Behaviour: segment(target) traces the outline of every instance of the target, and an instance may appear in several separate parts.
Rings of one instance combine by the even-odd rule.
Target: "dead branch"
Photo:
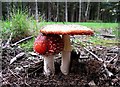
[[[107,43],[105,44],[111,44],[120,45],[120,42],[109,42]]]
[[[10,60],[10,64],[11,64],[22,57],[23,56],[26,54],[23,52],[20,53],[15,56],[15,57]]]
[[[114,74],[108,70],[107,67],[106,61],[103,60],[97,56],[97,55],[90,51],[86,48],[85,47],[84,45],[84,49],[96,58],[98,61],[103,62],[103,63],[102,67],[104,67],[104,70],[109,77],[110,77]],[[109,63],[115,59],[117,55],[109,61],[107,62]],[[75,43],[75,44],[79,45],[76,43]]]
[[[18,77],[22,79],[22,77],[16,74],[10,69],[8,67],[8,69],[13,76],[17,78],[18,78]]]
[[[30,73],[28,74],[30,75],[41,69],[42,68],[41,64],[42,62],[41,60],[40,64],[37,69]]]
[[[84,49],[92,55],[99,61],[103,62],[103,60],[97,56],[97,55],[90,51],[86,48],[84,46]]]
[[[103,62],[103,60],[97,56],[97,55],[90,51],[83,45],[84,47],[83,48],[92,55],[99,61]],[[75,43],[77,45],[79,45],[81,44]],[[79,46],[77,46],[77,47],[78,47]]]
[[[107,67],[106,61],[103,60],[97,56],[97,55],[90,51],[88,49],[84,47],[84,49],[92,55],[99,61],[103,62],[103,66],[106,73],[110,78],[113,74],[113,73],[108,70]],[[109,63],[115,59],[116,57],[116,56],[109,61],[107,62]]]
[[[12,46],[16,46],[16,45],[25,41],[33,38],[35,36],[31,36],[27,37],[18,41],[11,45]]]
[[[97,56],[97,55],[90,51],[86,48],[84,46],[84,49],[92,55],[99,61],[103,62],[103,66],[106,73],[110,78],[113,74],[113,73],[108,70],[107,67],[106,61],[103,60]],[[108,63],[109,63],[115,59],[116,57],[115,55],[115,57],[111,59]]]
[[[117,61],[118,59],[117,57],[119,55],[115,54],[115,56],[111,59],[109,61],[105,61],[105,63],[107,63],[107,65],[110,64],[111,62],[114,61],[114,64],[116,64]],[[116,60],[115,59],[116,59]],[[114,60],[115,60],[115,61]]]
[[[108,70],[106,64],[104,62],[103,65],[105,71],[109,77],[113,76],[113,73]]]
[[[40,55],[34,52],[29,52],[30,55],[34,56],[38,56]]]
[[[105,38],[115,38],[115,35],[103,34],[99,36],[103,36]]]
[[[97,56],[97,55],[90,51],[86,48],[85,47],[83,44],[85,50],[95,57],[98,61],[103,62],[103,65],[102,65],[104,68],[104,70],[109,77],[110,77],[114,74],[107,69],[107,64],[108,64],[114,60],[116,60],[114,59],[118,56],[117,55],[116,53],[115,57],[108,61],[105,61]],[[77,45],[79,45],[81,44],[75,43]],[[78,47],[79,46],[77,46],[77,47]]]

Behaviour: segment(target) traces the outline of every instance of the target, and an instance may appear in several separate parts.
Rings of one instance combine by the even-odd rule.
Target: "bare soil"
[[[95,57],[81,47],[78,49],[74,49],[71,53],[71,60],[70,73],[67,75],[63,75],[60,70],[61,60],[61,56],[56,56],[55,63],[55,75],[52,75],[48,77],[43,74],[43,60],[41,56],[39,55],[35,55],[29,52],[26,52],[22,49],[17,46],[18,47],[10,47],[2,48],[2,68],[0,76],[1,80],[1,87],[33,87],[48,86],[52,87],[51,86],[57,87],[55,86],[75,86],[73,87],[80,86],[84,86],[89,87],[96,86],[100,87],[109,86],[120,86],[120,59],[118,55],[119,51],[117,50],[119,49],[118,46],[107,47],[103,46],[88,46],[87,49],[88,49],[93,53],[95,54],[100,58],[105,61],[109,61],[111,62],[107,64],[106,65],[106,70],[104,66],[103,67],[103,62],[98,61]],[[20,57],[11,64],[10,63],[11,59],[13,59],[16,55],[22,53],[20,52],[24,52],[26,54]],[[110,61],[113,57],[114,59],[111,61]]]

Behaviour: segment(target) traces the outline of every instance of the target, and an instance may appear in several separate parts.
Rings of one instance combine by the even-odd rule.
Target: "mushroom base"
[[[47,57],[49,56],[44,56],[44,75],[48,76],[55,73],[54,60],[54,56],[53,55],[51,56]]]

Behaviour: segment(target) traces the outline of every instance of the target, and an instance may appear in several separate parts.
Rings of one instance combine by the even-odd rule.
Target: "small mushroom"
[[[91,29],[84,26],[78,25],[70,25],[58,24],[54,24],[52,25],[48,25],[43,27],[40,31],[41,33],[46,34],[55,34],[62,35],[62,36],[64,43],[64,48],[62,52],[62,60],[61,65],[60,69],[61,67],[61,72],[65,75],[67,75],[69,72],[70,58],[71,53],[72,49],[72,47],[70,41],[70,36],[68,35],[93,35],[93,30],[91,30]]]
[[[59,52],[63,50],[64,44],[62,39],[59,35],[49,34],[45,35],[41,34],[39,34],[34,43],[34,48],[33,46],[34,51],[44,56],[44,74],[48,76],[48,75],[53,74],[54,74],[55,70],[54,63],[54,55],[59,53]]]

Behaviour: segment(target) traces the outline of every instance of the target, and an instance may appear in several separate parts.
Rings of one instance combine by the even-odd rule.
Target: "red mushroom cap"
[[[33,48],[37,53],[44,54],[45,53],[47,48],[47,44],[45,43],[47,43],[46,36],[38,35],[34,43],[34,47]]]
[[[39,34],[34,43],[34,48],[33,46],[34,51],[35,51],[40,54],[43,55],[52,55],[57,54],[61,51],[63,50],[64,45],[63,41],[59,35],[56,35],[52,34],[54,35],[50,34],[46,35]]]

